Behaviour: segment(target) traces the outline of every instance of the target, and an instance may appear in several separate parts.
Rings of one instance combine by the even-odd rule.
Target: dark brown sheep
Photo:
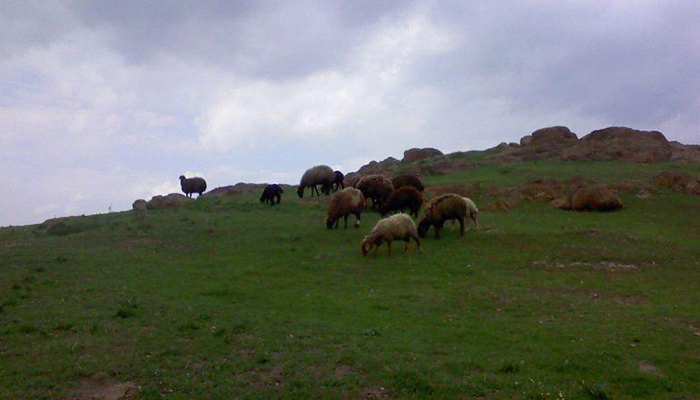
[[[343,189],[345,188],[344,181],[345,177],[343,173],[340,171],[334,171],[335,177],[335,178],[332,184],[333,191],[335,192],[342,188]]]
[[[382,175],[368,175],[363,177],[357,182],[356,187],[358,189],[362,192],[366,199],[372,199],[372,207],[380,211],[383,204],[390,196],[394,189],[393,185],[390,180]]]
[[[284,191],[278,184],[272,184],[265,187],[261,196],[260,201],[262,203],[270,202],[270,205],[274,206],[275,204],[279,204],[281,201],[281,196]]]
[[[192,193],[197,193],[201,196],[202,193],[206,190],[207,186],[206,181],[202,178],[198,177],[190,178],[186,178],[184,175],[180,176],[181,189],[188,197],[192,197]]]
[[[465,217],[470,215],[468,208],[468,204],[463,197],[456,194],[445,194],[434,199],[425,206],[425,215],[418,225],[418,232],[421,237],[424,237],[431,226],[435,227],[435,238],[440,238],[440,230],[447,220],[458,220],[460,224],[460,235],[464,235]]]
[[[423,201],[422,195],[414,186],[404,186],[393,191],[381,209],[382,216],[394,211],[399,211],[403,212],[407,207],[409,210],[409,215],[414,214],[417,219],[418,213]]]
[[[328,229],[332,229],[333,226],[338,227],[341,217],[344,218],[344,228],[347,228],[347,219],[350,214],[354,214],[356,218],[355,227],[359,227],[361,220],[361,214],[365,207],[365,198],[360,190],[353,188],[346,188],[333,195],[329,209],[327,214],[326,223]]]
[[[418,177],[411,175],[402,175],[392,179],[392,183],[395,189],[398,189],[407,186],[411,186],[415,188],[421,192],[425,189],[421,181]]]
[[[336,177],[334,171],[329,167],[325,165],[318,165],[307,170],[302,177],[297,191],[298,196],[302,199],[304,192],[304,188],[311,187],[311,195],[313,198],[314,190],[319,197],[320,195],[317,185],[322,185],[322,192],[327,195],[330,195],[331,186]]]

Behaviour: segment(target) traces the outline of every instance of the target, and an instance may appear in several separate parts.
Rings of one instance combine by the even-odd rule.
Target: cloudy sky
[[[488,148],[502,141],[514,141],[540,127],[564,124],[581,136],[594,129],[614,125],[661,130],[668,138],[692,144],[700,142],[700,2],[687,0],[571,1],[312,1],[54,1],[0,0],[0,169],[4,174],[0,208],[0,226],[41,222],[49,217],[129,209],[133,200],[179,190],[177,177],[183,173],[205,176],[211,188],[243,181],[296,183],[307,166],[324,163],[349,172],[371,159],[400,158],[406,147],[431,146],[446,151]]]

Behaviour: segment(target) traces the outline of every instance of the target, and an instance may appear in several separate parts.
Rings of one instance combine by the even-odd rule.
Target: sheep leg
[[[336,219],[334,228],[335,226],[336,230],[339,226],[339,223],[340,219],[341,218]]]
[[[479,231],[479,226],[476,214],[471,214],[471,218],[475,225],[475,230]]]
[[[360,227],[361,221],[361,217],[360,219],[361,214],[360,213],[356,213],[355,215],[356,217],[355,228],[356,228]]]
[[[404,250],[403,252],[405,255],[408,251],[410,242],[410,238],[404,240],[405,242]]]
[[[392,241],[387,240],[388,252],[388,256],[391,257],[391,247]]]
[[[458,220],[460,224],[460,236],[464,236],[465,230],[465,222],[463,217],[459,217]]]
[[[434,224],[435,234],[435,238],[438,239],[440,238],[440,232],[441,226],[435,225]]]
[[[344,229],[347,229],[347,225],[348,215],[345,215],[344,218]]]
[[[381,241],[380,243],[376,245],[374,252],[372,254],[372,258],[375,258],[379,250],[380,245],[381,247]]]
[[[420,241],[418,237],[414,237],[413,239],[414,239],[417,245],[419,255],[420,254],[422,254],[422,251]]]

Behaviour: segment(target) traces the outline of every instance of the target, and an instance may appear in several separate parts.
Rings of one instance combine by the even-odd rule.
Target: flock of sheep
[[[345,188],[346,179],[340,171],[334,171],[325,164],[309,168],[302,177],[296,193],[302,199],[305,189],[310,188],[311,196],[323,194],[328,195],[334,192],[326,217],[327,229],[337,228],[341,219],[345,220],[343,225],[347,229],[347,220],[350,215],[355,215],[355,227],[359,227],[362,213],[371,199],[373,208],[380,212],[382,216],[395,212],[399,213],[381,219],[361,242],[362,255],[366,255],[375,247],[371,257],[375,257],[381,245],[386,242],[389,256],[391,256],[391,243],[398,240],[405,242],[404,253],[408,251],[411,238],[416,242],[418,252],[422,253],[419,237],[425,237],[430,227],[434,227],[436,239],[440,237],[440,231],[446,221],[455,220],[460,223],[460,234],[464,235],[467,218],[473,221],[478,231],[477,208],[471,199],[455,194],[443,194],[424,204],[422,193],[425,188],[418,177],[407,175],[399,176],[391,180],[380,174],[363,176],[350,187]],[[190,197],[194,192],[200,194],[206,190],[206,182],[201,178],[187,178],[180,176],[182,191]],[[273,184],[265,187],[260,199],[261,203],[279,204],[284,191],[279,185]],[[417,217],[422,205],[424,209],[424,215],[417,227],[410,215]]]

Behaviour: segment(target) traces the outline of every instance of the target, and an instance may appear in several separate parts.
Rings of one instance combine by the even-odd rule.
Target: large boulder
[[[164,209],[182,206],[191,203],[195,201],[194,199],[183,195],[178,193],[172,193],[165,196],[157,195],[147,202],[147,209],[150,210]]]
[[[610,211],[622,208],[622,202],[619,196],[612,190],[606,186],[597,184],[593,185],[580,187],[576,189],[571,198],[570,209],[578,211]]]
[[[147,210],[147,202],[143,199],[139,199],[135,201],[134,201],[132,205],[132,209],[139,212],[142,212]]]
[[[525,135],[527,136],[523,136],[520,140],[520,145],[523,146],[529,146],[532,140],[532,136],[530,135]]]
[[[357,172],[362,175],[381,174],[390,175],[398,164],[399,164],[399,160],[392,157],[389,157],[379,162],[373,161],[361,167]]]
[[[676,191],[691,194],[700,194],[700,181],[694,177],[687,173],[679,171],[665,171],[655,176],[654,180],[657,185]]]
[[[544,128],[534,131],[531,135],[531,139],[527,144],[536,146],[543,145],[549,145],[570,144],[575,143],[578,139],[576,135],[567,127],[561,126]]]
[[[440,150],[433,148],[414,148],[404,151],[404,155],[402,161],[407,162],[411,162],[420,160],[426,158],[443,155],[443,154]]]
[[[605,161],[618,160],[634,162],[658,162],[670,160],[673,151],[672,147],[661,132],[655,131],[642,131],[624,127],[610,127],[604,129],[596,130],[585,136],[578,142],[577,146],[564,150],[561,157],[567,159],[587,159],[595,161]]]

